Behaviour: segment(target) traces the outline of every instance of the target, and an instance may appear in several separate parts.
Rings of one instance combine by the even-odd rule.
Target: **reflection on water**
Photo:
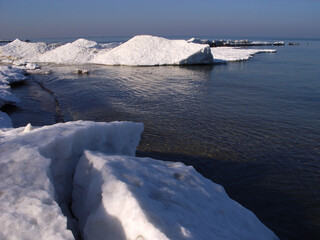
[[[245,62],[214,66],[172,67],[109,67],[96,65],[76,66],[53,66],[49,65],[45,67],[53,70],[53,74],[48,76],[33,76],[36,80],[41,82],[55,93],[65,120],[79,120],[109,121],[122,120],[142,122],[146,125],[138,151],[139,156],[147,155],[167,160],[175,160],[194,165],[202,174],[216,182],[221,183],[232,197],[256,213],[259,218],[283,239],[317,239],[320,234],[320,167],[319,163],[320,149],[320,113],[319,109],[320,95],[320,71],[317,67],[319,63],[314,50],[319,48],[318,44],[313,49],[302,47],[294,49],[288,47],[279,49],[278,54],[262,55]],[[26,99],[24,109],[31,108],[32,104],[39,104],[33,111],[39,111],[40,115],[25,116],[20,112],[13,113],[14,124],[18,126],[34,121],[45,115],[45,111],[52,112],[52,107],[42,105],[54,102],[48,95],[40,96],[40,104],[31,101],[39,98],[38,91],[29,90],[28,95],[31,100]],[[71,72],[76,68],[84,68],[90,71],[89,75],[75,75]],[[32,80],[28,88],[37,88]],[[52,123],[52,118],[48,117],[48,123]]]

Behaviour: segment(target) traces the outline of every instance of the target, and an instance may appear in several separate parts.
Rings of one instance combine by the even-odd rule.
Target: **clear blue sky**
[[[160,1],[146,0],[0,0],[0,39],[13,38],[78,37],[113,36],[131,36],[139,34],[149,34],[161,36],[245,36],[296,38],[320,38],[320,0],[212,0],[164,0]]]

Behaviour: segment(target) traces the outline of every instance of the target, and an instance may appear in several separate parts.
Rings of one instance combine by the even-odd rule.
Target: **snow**
[[[83,232],[84,239],[221,239],[244,239],[248,240],[263,239],[277,239],[277,237],[258,220],[254,214],[229,198],[223,188],[200,175],[194,168],[180,163],[160,161],[149,158],[140,158],[128,156],[107,155],[86,150],[77,167],[74,180],[75,184],[73,193],[74,201],[73,210],[80,221],[79,225]],[[95,200],[91,196],[99,196]]]
[[[247,60],[256,53],[269,52],[276,52],[276,50],[270,49],[244,49],[229,47],[210,48],[207,44],[213,44],[212,41],[193,38],[187,41],[183,40],[171,40],[159,37],[144,35],[134,37],[128,41],[122,44],[118,43],[111,43],[99,44],[94,41],[83,39],[79,39],[71,43],[67,43],[63,45],[39,43],[29,43],[23,42],[17,39],[9,44],[0,47],[0,61],[4,62],[8,62],[18,66],[23,69],[36,69],[40,66],[33,64],[36,62],[41,63],[74,64],[80,64],[89,63],[111,65],[144,66],[167,65],[178,65],[209,64],[230,61],[238,61]]]
[[[149,158],[138,158],[134,156],[143,128],[143,124],[128,122],[98,123],[86,121],[79,121],[56,124],[51,126],[38,127],[28,126],[5,131],[0,134],[0,207],[1,211],[0,220],[0,239],[74,239],[71,231],[67,229],[67,224],[76,234],[78,226],[84,239],[256,239],[278,239],[275,235],[259,221],[254,214],[229,198],[222,187],[201,176],[194,168],[180,163],[160,161]],[[68,209],[72,205],[73,214],[79,219],[78,225]]]
[[[15,60],[22,59],[26,61],[32,61],[38,56],[52,49],[50,46],[45,43],[40,42],[36,43],[32,43],[20,41],[21,40],[17,39],[12,42],[0,47],[0,59]]]
[[[67,219],[62,212],[63,205],[71,200],[72,176],[75,167],[84,149],[97,150],[114,154],[122,154],[133,155],[140,139],[140,135],[143,129],[142,124],[126,122],[100,123],[78,121],[38,128],[34,128],[30,125],[25,128],[18,128],[0,133],[0,213],[0,239],[45,239],[50,240],[73,239],[73,235],[67,228]]]
[[[274,49],[245,49],[241,48],[225,47],[213,47],[215,48],[211,48],[212,55],[214,56],[214,61],[218,63],[219,62],[240,61],[247,60],[253,56],[254,54],[261,53],[274,53],[278,51]]]
[[[97,54],[94,57],[90,62],[99,64],[112,65],[142,66],[169,65],[203,64],[211,64],[213,61],[209,46],[205,46],[200,44],[189,43],[184,40],[169,40],[164,38],[145,35],[136,36],[119,46],[105,53]]]
[[[27,78],[24,74],[23,70],[10,67],[11,66],[0,66],[0,107],[1,107],[6,104],[15,103],[19,102],[19,100],[15,95],[11,93],[11,89],[10,84],[15,83],[13,82],[18,82],[26,80]]]
[[[63,63],[86,63],[90,61],[95,53],[99,52],[98,51],[97,47],[98,47],[96,42],[84,39],[79,39],[75,41],[74,42],[65,44],[50,51],[40,56],[35,60],[38,62],[42,62]]]

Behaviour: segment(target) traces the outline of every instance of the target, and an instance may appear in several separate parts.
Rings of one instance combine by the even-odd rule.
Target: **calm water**
[[[230,196],[251,210],[282,239],[320,239],[320,66],[320,42],[310,40],[309,45],[302,41],[300,46],[278,47],[278,54],[261,54],[248,61],[214,66],[174,67],[110,67],[95,65],[78,66],[50,65],[42,67],[54,70],[52,75],[34,75],[28,84],[16,87],[13,92],[24,100],[15,108],[6,108],[13,120],[15,126],[22,126],[30,122],[34,125],[52,124],[59,120],[85,120],[104,121],[125,120],[142,122],[146,125],[137,155],[153,157],[166,160],[181,161],[195,166],[203,175],[224,186]],[[89,76],[78,76],[71,73],[76,68],[84,68],[90,71]],[[39,81],[46,88],[54,92],[54,96],[38,85]],[[60,109],[62,114],[56,114],[56,109]]]

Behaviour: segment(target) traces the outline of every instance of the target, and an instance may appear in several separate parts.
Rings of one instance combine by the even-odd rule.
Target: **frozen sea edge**
[[[14,129],[0,133],[1,144],[0,205],[2,213],[0,217],[1,228],[0,235],[1,239],[74,239],[71,231],[67,229],[67,216],[70,229],[73,229],[76,237],[79,231],[84,239],[277,239],[274,233],[261,223],[253,213],[228,197],[223,188],[197,173],[193,167],[181,163],[134,157],[143,127],[142,123],[122,122],[104,123],[77,121],[36,128],[30,127]]]
[[[1,226],[0,239],[73,239],[81,236],[85,239],[278,239],[273,232],[263,225],[253,213],[228,197],[223,188],[197,173],[193,167],[175,162],[166,162],[149,158],[136,158],[135,153],[143,128],[141,123],[122,122],[104,123],[77,121],[36,128],[29,125],[23,128],[13,128],[10,119],[5,113],[0,112],[1,127],[0,138],[0,208],[2,213],[0,219]],[[16,40],[15,43],[28,47],[27,51],[17,51],[15,47],[9,48],[11,56],[12,62],[24,61],[23,66],[36,55],[52,51],[52,48],[44,45],[27,45]],[[21,69],[2,67],[2,88],[10,95],[9,81],[26,80]],[[82,40],[71,46],[77,49],[71,59],[81,59],[82,54],[88,54],[82,49],[90,50],[94,43],[87,47],[87,42]],[[101,54],[108,53],[105,48]]]

